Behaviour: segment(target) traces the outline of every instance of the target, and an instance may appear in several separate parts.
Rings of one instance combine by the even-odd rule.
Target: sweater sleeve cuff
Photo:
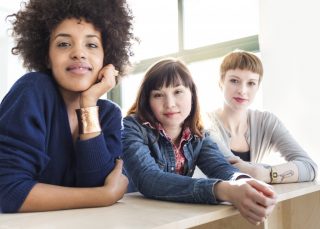
[[[253,177],[245,173],[235,172],[237,173],[232,174],[234,175],[228,180],[234,181],[240,179],[247,178],[251,178]]]
[[[300,161],[291,161],[297,166],[298,170],[298,176],[299,174],[298,181],[299,182],[311,181],[315,179],[315,173],[313,169],[310,164]]]
[[[91,172],[99,170],[103,168],[108,169],[107,167],[112,167],[113,169],[114,164],[112,156],[109,152],[105,143],[104,138],[102,133],[98,136],[87,140],[80,141],[82,140],[78,140],[75,147],[76,148],[77,166],[77,170],[81,172],[81,171],[86,172]]]

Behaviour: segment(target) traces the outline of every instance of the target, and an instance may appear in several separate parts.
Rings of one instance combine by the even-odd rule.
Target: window
[[[135,99],[136,94],[143,76],[148,67],[158,60],[165,57],[170,56],[179,57],[187,63],[197,85],[202,112],[204,112],[212,110],[219,106],[223,100],[220,90],[218,86],[219,68],[221,57],[228,52],[238,48],[244,50],[258,52],[259,50],[258,38],[259,24],[259,8],[258,1],[254,0],[226,0],[222,1],[202,0],[128,0],[135,18],[134,27],[136,36],[140,38],[142,44],[135,47],[135,57],[133,61],[135,65],[133,72],[122,81],[119,97],[113,97],[121,106],[125,114]],[[253,106],[257,108],[262,105],[261,89]]]
[[[258,1],[254,0],[243,0],[241,1],[233,0],[215,1],[209,0],[183,0],[184,8],[184,23],[185,27],[184,31],[185,43],[185,48],[189,49],[223,42],[233,40],[258,34],[259,25],[258,14]]]
[[[135,36],[142,38],[140,44],[135,46],[136,59],[139,60],[155,57],[165,55],[169,53],[173,53],[178,52],[178,35],[177,31],[178,25],[178,6],[177,1],[167,0],[129,0],[128,2],[134,14],[135,20],[134,26]]]

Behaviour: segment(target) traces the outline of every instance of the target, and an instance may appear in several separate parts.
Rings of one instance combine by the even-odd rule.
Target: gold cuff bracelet
[[[101,129],[99,119],[99,108],[98,106],[94,106],[92,107],[88,107],[84,108],[76,109],[76,112],[78,120],[79,130],[79,134],[87,134],[92,133],[101,132]]]

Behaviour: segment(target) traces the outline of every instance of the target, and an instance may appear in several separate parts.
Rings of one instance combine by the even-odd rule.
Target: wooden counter
[[[283,229],[291,229],[320,228],[320,182],[308,182],[304,183],[300,183],[273,185],[278,195],[278,203],[273,212],[265,223],[258,226],[253,226],[240,216],[239,212],[232,206],[220,205],[212,205],[190,204],[176,203],[146,199],[139,193],[126,194],[124,198],[113,206],[100,208],[82,209],[34,213],[0,214],[0,229],[38,229],[71,229],[75,228],[80,229],[89,229],[102,228],[106,229],[115,228],[128,228],[132,229],[155,228],[189,228],[193,227],[201,229],[210,228],[235,228],[239,229],[244,228],[248,229],[252,228]]]

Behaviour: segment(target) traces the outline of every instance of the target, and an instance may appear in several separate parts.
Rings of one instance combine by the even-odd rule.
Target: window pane
[[[121,84],[122,88],[121,93],[122,91],[122,107],[121,105],[123,116],[125,116],[128,110],[133,104],[136,98],[137,93],[140,87],[141,82],[144,75],[144,73],[140,73],[142,74],[133,74],[128,76],[124,78]]]
[[[178,6],[176,0],[129,0],[128,2],[134,16],[134,33],[141,41],[141,43],[136,45],[134,51],[135,55],[133,59],[138,60],[164,55],[170,53],[177,52],[178,48]]]
[[[218,84],[219,74],[219,64],[221,60],[220,58],[218,59],[212,59],[204,61],[196,62],[189,65],[188,66],[190,70],[198,90],[198,96],[200,103],[201,111],[206,112],[211,111],[219,107],[223,104],[223,97],[221,93],[220,94],[220,89]]]
[[[194,48],[210,44],[213,44],[258,34],[259,30],[259,1],[255,0],[225,0],[221,1],[205,0],[184,0],[184,30],[185,48],[188,49]]]

